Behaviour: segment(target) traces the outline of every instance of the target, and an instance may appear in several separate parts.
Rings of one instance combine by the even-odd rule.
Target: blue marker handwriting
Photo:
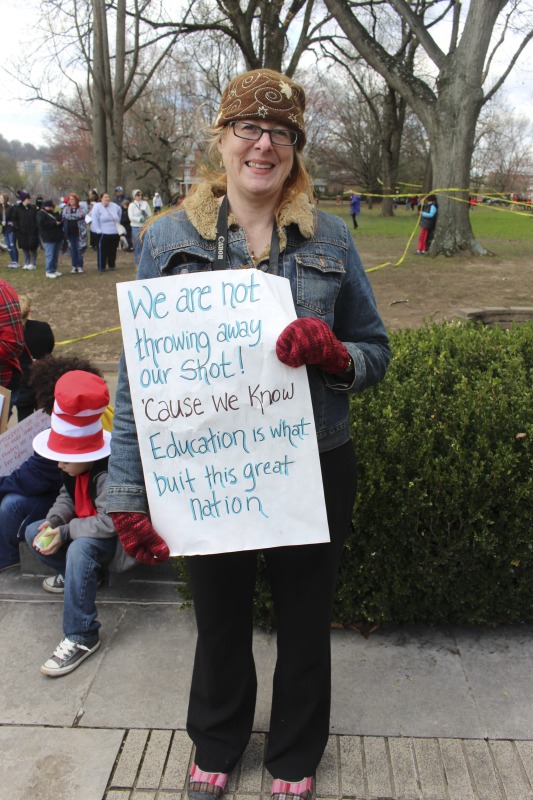
[[[187,455],[192,458],[198,455],[214,454],[237,447],[248,453],[247,435],[243,429],[237,429],[233,431],[214,431],[210,426],[206,435],[190,438],[179,439],[172,430],[164,433],[158,432],[149,437],[152,457],[156,460],[180,458]]]

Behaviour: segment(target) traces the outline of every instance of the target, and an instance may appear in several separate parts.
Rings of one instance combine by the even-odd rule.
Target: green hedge
[[[335,606],[334,619],[346,624],[362,621],[384,624],[431,623],[498,623],[533,619],[533,326],[516,327],[508,331],[476,325],[430,324],[427,327],[390,334],[393,359],[384,382],[352,399],[352,426],[359,462],[359,489],[352,529],[345,548]],[[256,620],[267,627],[273,624],[270,594],[262,571],[256,597]]]

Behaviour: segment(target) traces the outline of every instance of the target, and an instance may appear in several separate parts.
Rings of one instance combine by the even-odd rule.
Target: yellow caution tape
[[[56,342],[55,346],[65,345],[81,341],[99,336],[107,333],[121,330],[120,326],[93,333],[80,337],[67,340],[60,342]]]
[[[468,188],[448,188],[434,189],[427,193],[419,196],[419,202],[422,206],[428,196],[452,192],[469,195],[465,198],[453,197],[449,198],[457,202],[470,203],[470,196],[480,196],[505,202],[507,206],[522,206],[527,205],[522,201],[515,201],[504,198],[502,193],[489,194],[485,193],[481,195]],[[367,273],[373,272],[388,266],[396,267],[401,265],[405,260],[411,243],[417,232],[419,226],[418,218],[399,260],[395,262],[388,262],[366,269]],[[99,336],[104,334],[121,330],[120,326],[60,342],[56,342],[56,346],[67,345]],[[387,194],[375,194],[361,190],[360,194],[378,198],[390,197],[394,199],[411,197],[413,193]],[[505,213],[510,213],[530,217],[532,212],[518,211],[508,207],[504,208],[491,206],[492,210]],[[419,185],[400,182],[401,185],[419,188]],[[476,207],[484,207],[482,203],[476,203]],[[378,179],[382,185],[382,181]]]
[[[497,199],[506,203],[508,207],[496,207],[491,205],[491,209],[500,212],[513,214],[526,217],[531,217],[531,212],[515,210],[512,206],[522,206],[527,205],[522,201],[514,201],[506,199],[500,194],[490,195],[486,194],[480,195],[468,189],[452,188],[433,189],[426,194],[420,195],[419,200],[420,205],[423,205],[428,196],[454,192],[468,195],[468,197],[462,198],[453,196],[449,198],[457,202],[461,202],[470,204],[470,196],[479,197],[477,196],[487,197],[491,199]],[[405,260],[412,241],[418,229],[419,224],[418,217],[414,228],[408,240],[404,250],[398,261],[394,262],[386,262],[365,270],[368,273],[390,266],[396,267],[401,265]],[[393,195],[372,195],[378,197],[390,197],[394,198],[403,197],[409,197],[410,195],[395,194]],[[476,203],[476,207],[482,208],[485,205],[481,203]]]

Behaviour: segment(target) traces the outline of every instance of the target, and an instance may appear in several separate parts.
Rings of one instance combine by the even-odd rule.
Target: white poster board
[[[276,358],[275,345],[278,335],[296,315],[288,280],[253,270],[227,270],[127,282],[117,286],[124,347],[152,524],[168,544],[172,555],[206,554],[329,541],[329,536],[310,393],[305,367],[292,370]]]
[[[4,432],[7,428],[9,417],[9,411],[11,392],[7,389],[1,386],[0,387],[0,434]]]
[[[50,427],[50,416],[42,411],[38,410],[0,435],[0,476],[9,475],[33,454],[33,440],[37,434]]]

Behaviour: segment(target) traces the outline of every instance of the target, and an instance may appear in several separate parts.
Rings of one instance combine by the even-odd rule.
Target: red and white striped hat
[[[109,455],[111,434],[103,430],[101,417],[109,404],[109,390],[103,379],[96,375],[80,370],[73,370],[63,375],[56,383],[54,392],[55,402],[51,417],[51,429],[39,433],[33,441],[33,448],[39,454],[51,460],[77,463],[97,460]]]

